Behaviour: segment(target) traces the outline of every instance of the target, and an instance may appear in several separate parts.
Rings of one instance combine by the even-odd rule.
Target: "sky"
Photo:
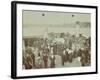
[[[26,27],[31,26],[45,26],[43,25],[47,26],[51,25],[52,26],[53,25],[58,26],[62,25],[61,26],[65,24],[75,24],[77,21],[82,22],[90,22],[91,18],[90,20],[91,15],[88,13],[79,13],[65,12],[55,12],[47,11],[49,12],[45,11],[36,11],[32,10],[34,11],[30,10],[23,10],[23,23],[24,27],[28,26]]]

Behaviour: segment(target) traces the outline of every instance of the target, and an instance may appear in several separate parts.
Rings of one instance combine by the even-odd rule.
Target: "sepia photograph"
[[[23,66],[22,64],[23,69],[36,69],[49,68],[53,68],[74,67],[78,67],[91,66],[91,14],[87,13],[83,13],[67,12],[59,12],[41,11],[27,10],[23,10],[22,15],[23,19],[22,17],[23,22],[22,26],[23,32],[22,30],[23,49],[22,47],[23,55]]]
[[[12,55],[11,59],[12,63],[11,68],[12,66],[11,74],[13,79],[20,78],[28,78],[43,77],[62,76],[73,75],[96,74],[97,72],[97,6],[78,5],[60,4],[47,3],[29,2],[20,2],[14,1],[13,0],[11,9],[12,11]]]

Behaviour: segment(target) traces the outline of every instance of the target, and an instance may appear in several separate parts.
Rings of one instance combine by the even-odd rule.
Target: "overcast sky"
[[[23,26],[37,26],[52,25],[58,25],[69,24],[76,23],[76,21],[85,22],[90,22],[91,18],[90,20],[91,15],[87,13],[88,14],[84,13],[78,13],[64,12],[54,12],[40,11],[35,11],[23,10]]]

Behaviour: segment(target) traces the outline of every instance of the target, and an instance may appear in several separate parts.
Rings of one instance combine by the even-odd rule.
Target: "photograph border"
[[[62,76],[66,76],[71,75],[69,76],[74,75],[78,75],[93,74],[97,74],[98,72],[98,7],[96,6],[80,5],[66,4],[51,3],[47,3],[37,2],[33,2],[19,1],[12,1],[11,4],[11,78],[16,79],[28,78],[32,78],[47,77]],[[95,24],[96,23],[95,27],[96,29],[95,28],[96,32],[95,30],[96,34],[96,39],[95,37],[96,44],[95,51],[96,49],[95,55],[96,53],[96,62],[95,67],[96,65],[96,70],[94,72],[90,72],[78,73],[70,73],[66,74],[68,73],[61,74],[57,74],[43,75],[39,75],[33,76],[35,75],[29,76],[24,76],[18,77],[17,74],[17,44],[18,46],[17,41],[17,4],[21,4],[34,5],[43,5],[52,6],[67,7],[72,7],[85,8],[89,8],[97,10],[96,11],[96,16],[95,14],[96,18]]]

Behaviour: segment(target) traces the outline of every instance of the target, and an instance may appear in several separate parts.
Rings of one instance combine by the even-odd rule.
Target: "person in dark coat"
[[[86,59],[85,58],[85,54],[83,52],[82,54],[80,62],[81,60],[81,66],[85,66]]]
[[[25,69],[32,69],[33,65],[33,61],[31,56],[28,52],[26,55],[25,62]]]
[[[69,59],[68,51],[66,49],[65,51],[65,61],[66,63]]]
[[[56,56],[57,54],[57,44],[55,42],[53,46],[53,51]]]
[[[55,55],[51,54],[53,55],[50,55],[50,68],[54,68],[55,66]]]
[[[66,55],[65,50],[64,50],[61,56],[62,62],[63,67],[64,66],[65,58],[66,60]]]
[[[42,59],[40,53],[38,53],[37,62],[37,66],[36,66],[38,69],[43,68],[42,61]]]
[[[33,63],[33,67],[35,68],[35,56],[33,52],[31,55]]]
[[[48,57],[47,53],[44,52],[43,55],[44,67],[44,68],[48,68]]]
[[[70,47],[68,52],[69,58],[69,62],[72,63],[73,59],[73,51]]]

